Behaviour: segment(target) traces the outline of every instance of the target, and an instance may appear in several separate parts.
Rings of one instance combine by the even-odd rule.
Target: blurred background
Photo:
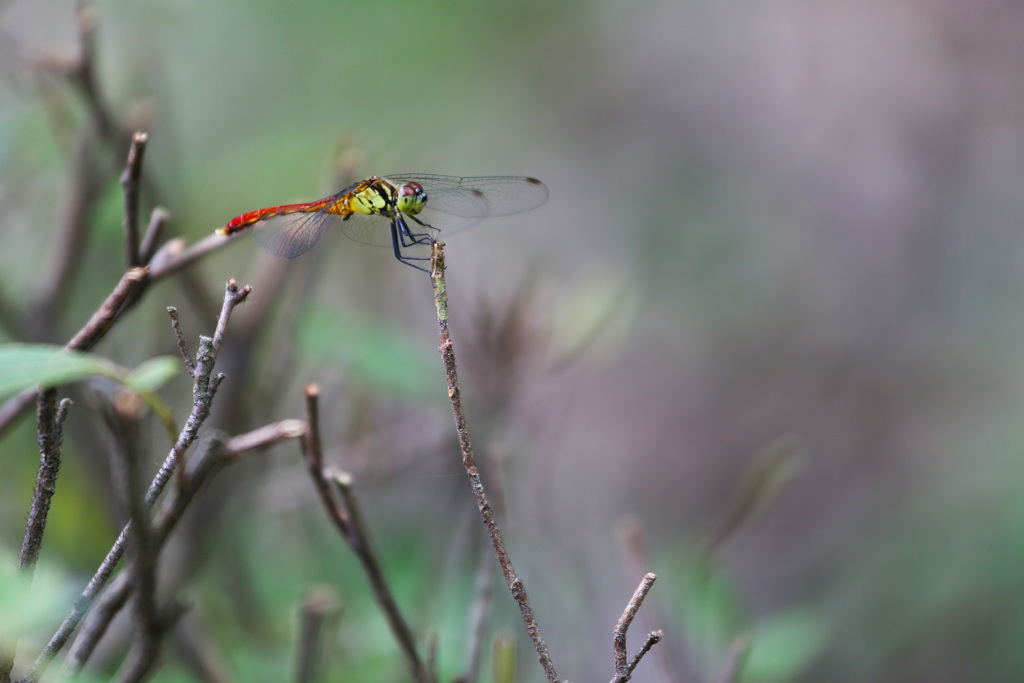
[[[635,672],[638,681],[713,681],[739,635],[751,642],[741,681],[1016,681],[1024,678],[1024,567],[1023,299],[1024,5],[996,0],[923,3],[612,1],[548,3],[112,0],[95,3],[95,89],[117,129],[149,131],[142,208],[167,207],[169,234],[193,242],[248,209],[323,197],[368,174],[536,175],[551,189],[548,204],[527,214],[489,220],[447,241],[451,322],[470,430],[490,482],[502,492],[505,537],[561,676],[578,682],[612,676],[611,629],[645,569],[659,576],[631,634],[630,652],[656,627],[667,635]],[[323,394],[324,440],[330,463],[351,472],[386,570],[422,644],[436,636],[441,673],[449,679],[462,670],[483,532],[459,460],[446,399],[429,279],[380,250],[333,235],[295,261],[272,258],[243,238],[153,288],[95,350],[129,367],[176,349],[164,308],[176,305],[188,340],[212,331],[226,277],[255,286],[234,320],[217,368],[227,374],[209,423],[232,434],[303,412],[303,385],[316,380]],[[328,585],[343,608],[329,652],[329,681],[406,680],[403,664],[357,565],[322,513],[295,445],[285,445],[217,477],[166,552],[160,578],[196,605],[170,643],[157,681],[197,680],[189,655],[201,643],[225,680],[288,680],[294,667],[299,605],[319,586]],[[82,324],[123,273],[119,137],[106,135],[87,94],[60,71],[79,49],[73,2],[9,0],[0,4],[0,336],[63,344]],[[109,484],[109,438],[94,405],[104,386],[74,387],[62,472],[41,561],[59,601],[33,623],[18,652],[33,657],[102,558],[125,517]],[[32,420],[24,419],[0,441],[0,548],[12,559],[20,545],[38,457]],[[488,556],[495,587],[487,639],[509,633],[517,643],[520,680],[542,680],[515,606]],[[92,661],[100,681],[115,670],[129,641],[124,623]],[[802,438],[801,454],[773,461],[770,444],[788,433]],[[183,375],[163,392],[184,419],[191,397]],[[147,437],[154,465],[167,454],[166,437],[154,423]],[[754,513],[736,517],[743,482],[754,482]],[[54,272],[71,260],[63,294],[50,296]]]

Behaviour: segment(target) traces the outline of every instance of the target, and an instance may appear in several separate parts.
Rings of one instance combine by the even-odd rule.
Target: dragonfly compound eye
[[[399,211],[411,215],[417,215],[423,208],[427,201],[427,195],[421,184],[414,182],[409,182],[399,187],[397,193],[397,207]]]

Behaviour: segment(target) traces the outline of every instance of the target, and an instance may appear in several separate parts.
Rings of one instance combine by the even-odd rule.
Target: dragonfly
[[[454,227],[448,231],[463,229],[486,217],[512,215],[538,207],[548,198],[548,189],[541,181],[530,177],[506,176],[461,177],[431,174],[397,174],[385,176],[372,176],[355,183],[334,195],[315,201],[259,209],[236,216],[216,233],[228,236],[253,228],[256,243],[268,253],[292,259],[308,251],[332,228],[336,227],[348,237],[356,241],[378,246],[392,246],[397,261],[424,271],[430,271],[414,262],[430,260],[415,248],[437,241],[442,229],[433,225],[435,213],[457,218]]]

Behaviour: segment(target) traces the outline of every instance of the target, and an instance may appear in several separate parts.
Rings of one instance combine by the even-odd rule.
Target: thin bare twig
[[[212,234],[191,245],[179,238],[170,240],[157,251],[150,263],[152,280],[159,280],[179,271],[212,252],[226,245],[233,238]]]
[[[314,383],[306,386],[306,403],[309,432],[303,443],[303,448],[310,474],[322,503],[334,525],[360,561],[370,583],[373,593],[404,656],[417,683],[432,683],[432,678],[417,650],[413,633],[399,609],[372,544],[351,485],[351,477],[343,473],[329,473],[324,469],[321,439],[319,432],[319,389]],[[331,488],[332,483],[340,498],[336,498]]]
[[[194,378],[196,370],[195,365],[181,330],[176,307],[168,306],[167,310],[177,342],[179,351],[181,356],[190,376]]]
[[[153,541],[156,548],[162,547],[202,484],[222,466],[250,453],[256,452],[286,440],[304,438],[307,432],[307,425],[301,420],[282,420],[232,438],[225,443],[221,438],[212,438],[187,465],[185,475],[179,478],[153,518]],[[82,668],[115,615],[124,605],[132,591],[134,567],[128,567],[110,583],[83,624],[79,636],[68,654],[62,675],[73,676]],[[26,683],[37,680],[39,674],[34,671],[21,682]],[[37,659],[36,668],[41,664]]]
[[[120,178],[120,183],[123,189],[123,201],[124,205],[123,224],[125,239],[126,267],[130,268],[143,264],[140,255],[139,226],[139,183],[148,135],[144,132],[135,132],[132,138],[126,166]]]
[[[156,662],[156,653],[136,647],[132,651],[122,665],[115,678],[120,683],[140,683],[150,678],[150,674]],[[183,601],[174,601],[168,606],[166,616],[162,618],[162,628],[172,628],[187,612],[191,607],[190,603]]]
[[[63,426],[71,401],[65,398],[56,406],[56,389],[48,389],[40,392],[38,400],[38,443],[40,451],[40,462],[34,494],[19,562],[19,571],[30,577],[34,569],[41,547],[51,499],[55,491],[61,459],[61,447],[63,432]]]
[[[308,432],[308,425],[304,421],[296,419],[286,419],[271,423],[232,438],[226,443],[224,457],[230,461],[250,453],[270,447],[286,440],[304,438]]]
[[[116,142],[118,127],[102,99],[95,78],[95,33],[98,20],[98,13],[94,7],[84,7],[78,13],[77,19],[79,54],[70,75],[82,90],[87,104],[99,131],[104,139],[112,143]]]
[[[350,533],[346,540],[359,560],[369,581],[375,598],[384,613],[391,631],[398,642],[406,658],[415,680],[419,683],[432,683],[434,678],[430,669],[419,656],[412,630],[400,610],[384,574],[383,568],[374,548],[357,500],[353,490],[351,476],[346,473],[327,470],[325,474],[338,492],[349,517]]]
[[[559,680],[547,647],[540,633],[522,581],[516,574],[502,539],[475,460],[467,428],[457,376],[454,351],[448,328],[448,314],[446,285],[444,277],[444,244],[435,241],[432,245],[431,264],[431,274],[435,290],[435,306],[439,323],[440,347],[448,382],[448,393],[451,403],[464,466],[475,498],[509,589],[518,605],[542,667],[550,683],[555,683]]]
[[[651,587],[656,579],[656,575],[648,572],[641,581],[620,618],[615,626],[613,639],[614,659],[616,674],[611,683],[624,683],[629,680],[632,669],[627,661],[626,643],[627,633],[630,626]],[[646,652],[645,648],[637,657],[636,662]],[[657,631],[659,641],[661,634]]]
[[[660,629],[648,634],[643,645],[626,666],[624,675],[618,676],[612,680],[624,682],[630,680],[631,675],[634,670],[641,660],[654,645],[660,642],[663,637],[663,633]]]
[[[155,207],[151,213],[150,219],[139,247],[139,260],[141,264],[148,264],[151,260],[156,252],[161,237],[166,224],[170,217],[168,211],[162,207]]]
[[[134,614],[136,641],[121,680],[128,681],[141,680],[156,662],[164,629],[157,602],[156,587],[157,549],[153,540],[149,517],[149,506],[145,503],[143,473],[141,467],[141,454],[138,442],[138,425],[145,411],[144,405],[136,394],[123,390],[115,393],[111,423],[118,446],[118,457],[112,465],[112,472],[118,487],[122,490],[130,520],[130,543],[128,550],[132,559],[134,590],[136,594]]]
[[[455,680],[459,683],[475,683],[479,676],[487,627],[487,619],[492,600],[494,579],[490,558],[490,548],[481,543],[479,562],[475,584],[474,598],[469,613],[468,639],[466,649],[465,673]],[[488,460],[492,467],[490,480],[492,485],[495,515],[500,522],[505,519],[505,500],[500,451],[490,449]]]
[[[139,289],[144,287],[148,272],[147,267],[136,267],[126,271],[112,292],[91,317],[84,327],[67,343],[66,347],[73,350],[88,351],[101,339],[106,335],[123,311],[125,304]]]
[[[320,586],[310,594],[303,604],[300,615],[300,632],[295,683],[315,683],[323,678],[324,641],[331,631],[331,624],[337,617],[340,607],[337,595],[330,586]]]
[[[616,523],[616,535],[624,555],[626,567],[630,576],[640,573],[645,573],[649,563],[645,549],[643,525],[641,519],[635,515],[626,515]],[[678,664],[682,659],[675,650],[672,637],[662,637],[660,646],[653,656],[660,680],[671,681],[686,680],[684,669]],[[670,623],[660,606],[656,601],[645,609],[645,620],[659,623]]]
[[[319,387],[314,384],[310,384],[305,387],[306,403],[306,417],[309,429],[304,446],[304,453],[306,462],[317,493],[330,519],[344,539],[348,541],[351,532],[348,514],[342,506],[338,504],[324,475],[324,469],[321,438],[319,428]]]
[[[31,579],[40,552],[52,497],[55,491],[61,460],[61,447],[64,424],[71,401],[65,398],[57,406],[55,388],[40,392],[37,403],[38,441],[40,453],[40,464],[19,561],[19,571],[26,579]],[[17,647],[16,640],[9,650],[0,650],[0,683],[9,683]]]
[[[231,312],[235,306],[245,300],[252,288],[248,286],[239,289],[233,278],[228,280],[224,302],[213,338],[201,336],[197,357],[193,388],[193,407],[185,424],[170,452],[152,481],[146,493],[145,504],[151,507],[163,490],[186,450],[196,438],[199,430],[209,413],[211,403],[219,381],[216,377],[211,377],[219,347]],[[131,522],[123,528],[112,547],[69,614],[58,629],[23,680],[27,683],[37,680],[49,662],[63,647],[110,576],[123,555]],[[145,268],[133,269],[144,272]]]
[[[102,195],[101,191],[112,172],[106,164],[98,164],[95,157],[99,146],[96,136],[120,148],[118,127],[104,104],[95,80],[95,31],[97,23],[97,13],[94,7],[84,7],[77,14],[78,42],[78,54],[67,73],[73,83],[81,89],[91,116],[92,126],[80,132],[76,146],[67,204],[64,208],[59,235],[53,241],[55,248],[52,273],[36,296],[31,324],[35,337],[42,340],[50,338],[56,313],[80,268],[85,251],[92,211]]]

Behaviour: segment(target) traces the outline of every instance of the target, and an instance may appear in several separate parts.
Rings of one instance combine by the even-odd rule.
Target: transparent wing
[[[541,206],[548,199],[548,190],[542,182],[533,178],[513,176],[460,177],[432,174],[413,174],[388,175],[383,177],[396,184],[419,182],[427,193],[427,207],[445,214],[474,219],[478,219],[488,216],[500,216],[514,214]]]
[[[349,238],[362,243],[377,246],[385,246],[390,247],[392,243],[390,228],[390,221],[387,217],[376,214],[351,213],[347,219],[337,221],[341,231]]]
[[[306,213],[293,213],[276,216],[265,219],[254,226],[254,239],[259,246],[269,253],[287,258],[293,258],[307,251],[315,245],[331,227],[340,222],[340,216],[319,211]]]

